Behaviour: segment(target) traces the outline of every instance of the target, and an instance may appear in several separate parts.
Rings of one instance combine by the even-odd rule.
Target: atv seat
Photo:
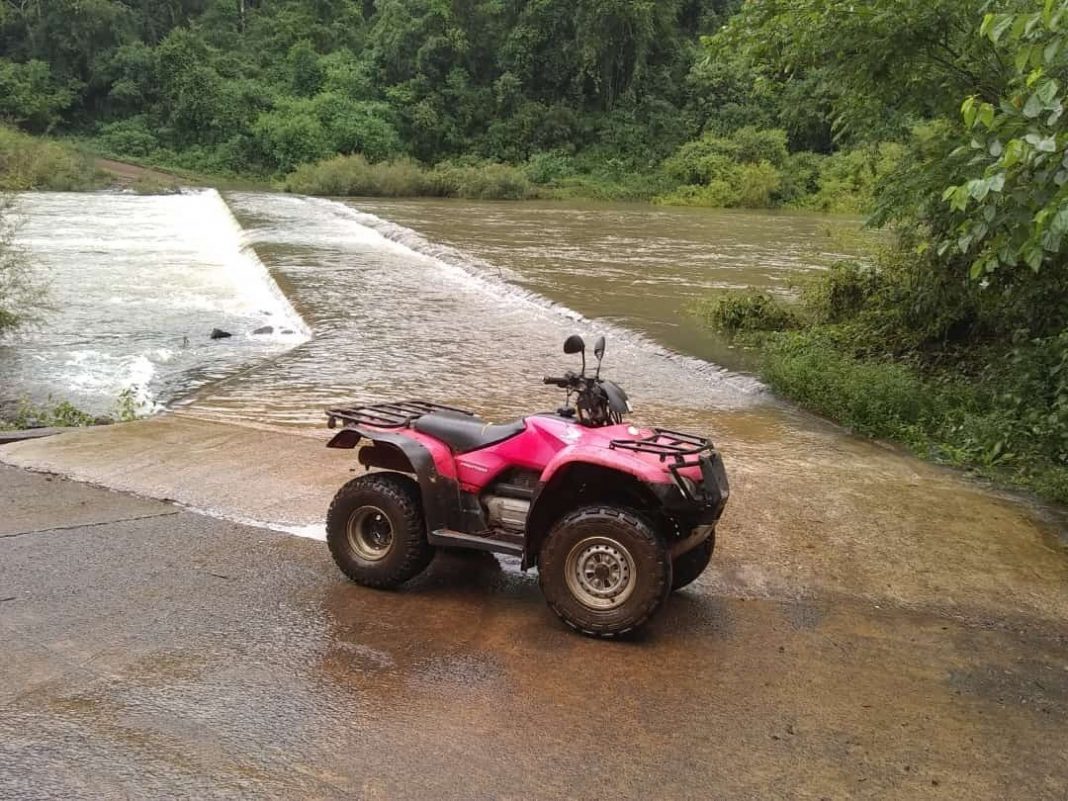
[[[455,415],[444,413],[433,413],[420,416],[412,422],[412,428],[419,432],[436,438],[447,444],[454,453],[461,453],[476,450],[501,442],[514,436],[525,430],[525,422],[521,420],[512,423],[497,425],[491,424],[476,417]]]

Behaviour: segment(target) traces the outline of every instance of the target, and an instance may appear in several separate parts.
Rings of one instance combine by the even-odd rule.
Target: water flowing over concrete
[[[30,193],[18,196],[17,210],[21,221],[15,242],[49,282],[49,308],[41,323],[0,344],[0,393],[8,399],[23,396],[42,403],[51,395],[96,412],[109,412],[121,390],[132,390],[144,410],[184,394],[196,387],[288,349],[307,339],[311,332],[254,253],[225,202],[215,190],[198,190],[169,196],[142,196],[118,193]],[[236,335],[225,342],[212,342],[207,336],[216,326]],[[271,334],[253,336],[251,331],[270,325]]]

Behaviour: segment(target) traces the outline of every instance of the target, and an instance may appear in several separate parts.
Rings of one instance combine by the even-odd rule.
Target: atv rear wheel
[[[630,510],[610,507],[586,507],[568,514],[555,524],[542,546],[539,558],[539,581],[547,603],[566,624],[587,635],[606,638],[624,634],[642,626],[665,599],[671,584],[671,560],[664,543],[651,526]]]
[[[343,573],[356,583],[375,588],[392,588],[414,577],[424,570],[433,556],[434,550],[427,540],[421,504],[416,489],[407,478],[397,475],[376,473],[358,477],[344,485],[335,496],[327,514],[327,540],[332,556]]]
[[[682,554],[672,562],[672,591],[678,590],[690,584],[698,578],[708,566],[714,550],[715,536],[714,531],[709,537],[696,547]]]

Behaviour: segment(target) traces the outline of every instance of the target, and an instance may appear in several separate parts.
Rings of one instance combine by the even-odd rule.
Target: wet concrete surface
[[[714,573],[707,578],[710,590],[730,597],[777,600],[846,596],[874,603],[931,609],[971,619],[1019,615],[1057,623],[1068,620],[1068,553],[1062,540],[1064,526],[1046,511],[1019,497],[993,492],[952,472],[809,420],[804,428],[762,410],[708,413],[707,418],[676,420],[677,409],[651,409],[650,415],[672,427],[704,429],[720,444],[731,480],[732,496],[719,528]],[[324,428],[282,430],[225,423],[172,414],[121,425],[78,430],[55,437],[0,447],[0,463],[47,471],[156,499],[167,499],[241,521],[259,521],[321,537],[323,516],[332,496],[358,466],[353,451],[324,448],[331,433]]]
[[[0,541],[0,798],[530,798],[813,799],[831,798],[1062,799],[1068,796],[1068,625],[1047,614],[947,615],[940,609],[879,603],[829,592],[810,598],[748,598],[725,591],[720,566],[672,599],[644,636],[632,642],[597,642],[578,637],[558,624],[543,604],[535,581],[486,556],[439,555],[429,571],[403,592],[375,592],[344,581],[321,544],[0,466],[0,496],[7,534]],[[71,509],[72,528],[60,528],[14,496]]]

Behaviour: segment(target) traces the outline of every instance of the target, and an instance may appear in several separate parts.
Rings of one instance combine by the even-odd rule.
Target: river
[[[251,416],[260,421],[289,425],[320,424],[322,407],[341,400],[415,395],[476,408],[498,417],[554,407],[560,398],[539,384],[543,375],[578,365],[559,352],[564,337],[572,332],[609,337],[606,372],[627,387],[638,407],[665,404],[685,417],[697,409],[735,408],[766,400],[752,376],[722,366],[744,366],[744,359],[707,334],[686,307],[715,286],[757,285],[784,292],[797,274],[824,266],[838,254],[815,246],[834,242],[823,234],[829,224],[855,228],[855,221],[828,221],[809,216],[700,212],[629,205],[586,206],[445,201],[339,201],[288,196],[238,193],[226,196],[249,241],[316,334],[313,339],[258,369],[210,385],[185,403],[198,414],[216,417]]]
[[[520,413],[532,403],[554,404],[536,380],[567,365],[558,345],[570,331],[610,336],[607,371],[642,398],[717,407],[751,402],[760,393],[746,356],[706,330],[687,308],[713,288],[755,286],[778,292],[839,256],[857,221],[808,215],[659,208],[645,205],[372,200],[338,201],[259,193],[220,194],[206,189],[173,196],[39,193],[20,195],[18,243],[49,279],[51,307],[43,322],[0,344],[0,385],[6,398],[67,399],[93,412],[107,413],[122,390],[133,390],[144,412],[176,404],[210,415],[286,424],[318,423],[321,406],[341,399],[411,393],[478,405],[498,413]],[[207,336],[216,327],[235,335],[215,342]]]

